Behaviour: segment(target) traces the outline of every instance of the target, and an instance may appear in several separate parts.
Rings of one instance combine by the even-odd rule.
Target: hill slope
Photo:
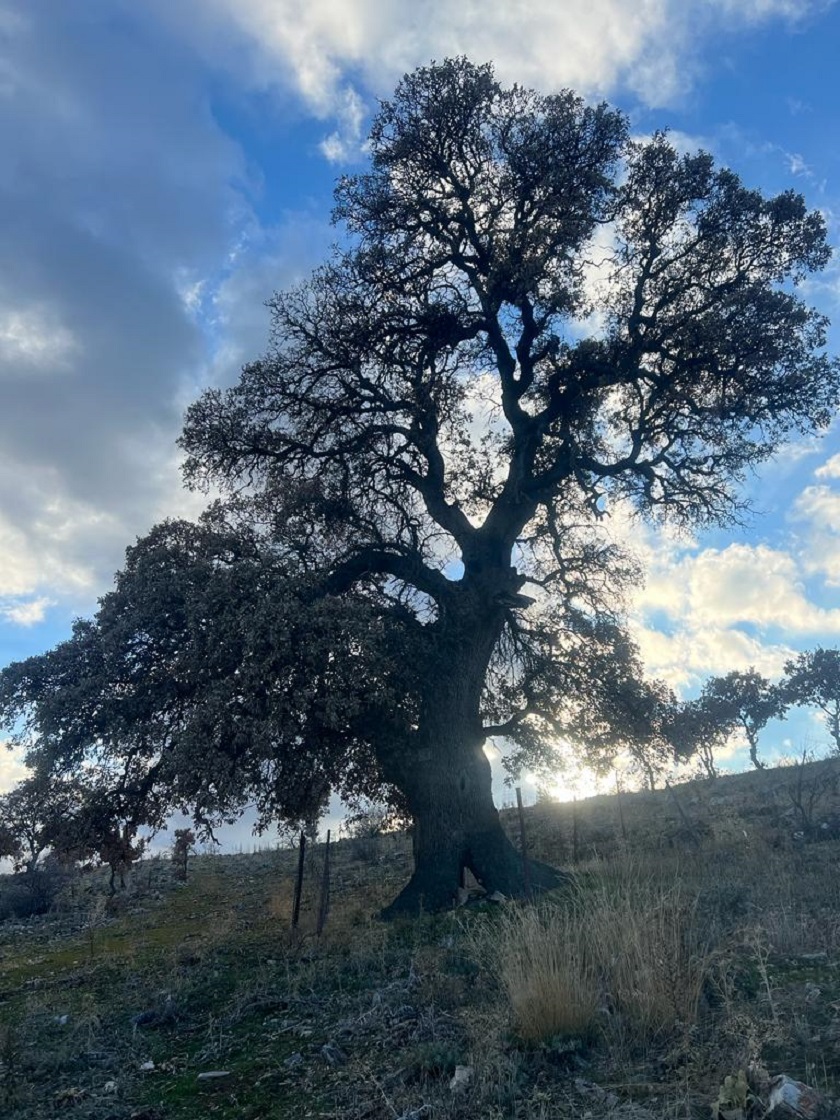
[[[408,876],[411,846],[404,835],[333,846],[330,917],[320,939],[314,933],[324,847],[310,852],[300,928],[289,930],[296,855],[288,851],[194,858],[187,884],[176,884],[167,861],[149,861],[136,868],[126,891],[109,900],[101,873],[78,877],[46,917],[0,923],[0,1115],[11,1120],[66,1116],[97,1120],[173,1120],[211,1116],[226,1120],[266,1120],[310,1116],[380,1120],[473,1117],[707,1117],[725,1076],[748,1068],[754,1098],[742,1102],[742,1116],[762,1115],[771,1077],[783,1072],[840,1097],[840,761],[681,785],[676,791],[594,798],[576,805],[543,805],[525,811],[530,850],[575,872],[573,886],[534,909],[479,901],[442,915],[386,926],[373,916]]]

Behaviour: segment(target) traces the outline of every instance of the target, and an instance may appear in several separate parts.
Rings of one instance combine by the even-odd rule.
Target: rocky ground
[[[840,800],[836,763],[700,782],[665,791],[529,809],[526,824],[531,852],[575,871],[575,886],[523,922],[523,908],[476,899],[446,914],[386,926],[374,916],[408,876],[411,852],[404,836],[333,846],[330,913],[321,937],[315,935],[324,846],[310,851],[300,927],[290,931],[295,853],[193,857],[186,885],[178,882],[166,860],[147,861],[133,872],[126,890],[110,900],[101,872],[68,882],[52,913],[0,923],[0,1116],[7,1120],[68,1116],[96,1120],[343,1118],[358,1120],[581,1117],[585,1120],[685,1118],[816,1120],[838,1116],[833,1101],[840,1098],[840,842],[835,829]],[[571,1014],[585,983],[594,984],[595,1003]]]

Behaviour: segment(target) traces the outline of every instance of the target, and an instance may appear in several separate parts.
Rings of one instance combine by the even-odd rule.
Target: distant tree
[[[109,886],[111,894],[115,894],[117,877],[121,888],[125,889],[125,873],[142,855],[147,842],[137,837],[141,822],[132,817],[131,810],[122,809],[120,791],[90,785],[72,812],[63,815],[53,832],[51,846],[57,857],[64,863],[81,863],[92,862],[107,865],[110,871]]]
[[[53,846],[65,820],[78,808],[81,796],[81,785],[73,779],[55,780],[37,771],[0,798],[0,843],[2,854],[11,857],[17,870],[33,874],[42,855]]]
[[[820,709],[823,714],[825,726],[831,738],[834,752],[840,755],[840,649],[818,647],[813,650],[804,652],[785,664],[785,674],[780,687],[786,703],[790,705],[812,705]]]
[[[783,691],[751,667],[746,672],[733,671],[723,676],[709,678],[703,687],[700,699],[700,707],[706,719],[723,727],[730,725],[732,729],[740,729],[746,736],[750,759],[755,768],[763,768],[765,764],[758,758],[758,736],[770,719],[784,717],[787,707]]]
[[[718,775],[716,757],[720,750],[725,746],[739,722],[731,705],[720,703],[716,697],[707,695],[678,704],[673,713],[668,730],[668,735],[677,758],[685,763],[695,758],[706,776],[714,780]]]
[[[603,514],[616,503],[685,523],[724,522],[738,511],[737,483],[794,433],[822,428],[834,417],[840,391],[840,366],[824,355],[825,320],[798,298],[795,282],[830,258],[823,219],[792,192],[765,199],[703,153],[681,156],[664,134],[632,141],[623,114],[565,92],[547,97],[497,83],[491,68],[459,59],[407,74],[373,121],[369,169],[338,182],[336,214],[350,237],[307,282],[272,299],[272,345],[230,391],[208,391],[188,412],[182,441],[189,483],[228,488],[232,497],[198,527],[171,522],[139,542],[93,623],[79,623],[69,644],[7,670],[0,679],[0,713],[44,733],[51,758],[76,759],[101,751],[142,773],[133,788],[209,816],[235,812],[254,795],[265,814],[294,819],[323,805],[331,787],[397,803],[415,822],[415,871],[390,913],[448,906],[465,865],[489,891],[523,894],[522,862],[503,832],[492,798],[486,737],[506,737],[512,765],[552,763],[559,735],[579,743],[610,721],[609,681],[626,678],[620,592],[629,572],[605,531]],[[556,872],[533,864],[534,886],[558,883]]]
[[[663,681],[642,679],[640,666],[634,666],[632,671],[622,680],[611,680],[606,723],[603,728],[603,739],[596,737],[590,745],[590,760],[594,769],[603,771],[613,765],[618,755],[623,754],[629,758],[632,769],[641,776],[647,788],[652,791],[656,789],[659,780],[674,764],[674,752],[670,731],[677,705],[676,695]]]
[[[179,881],[186,882],[188,871],[188,860],[190,852],[194,850],[196,839],[195,833],[189,828],[175,829],[174,835],[175,839],[172,848],[172,860],[175,876]]]

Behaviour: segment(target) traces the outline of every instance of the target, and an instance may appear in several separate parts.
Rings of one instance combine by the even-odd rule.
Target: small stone
[[[103,1092],[109,1094],[113,1094],[117,1092],[118,1087],[118,1083],[114,1080],[108,1080],[103,1086]]]
[[[827,1100],[816,1090],[784,1074],[773,1079],[768,1103],[767,1116],[771,1116],[776,1120],[818,1120],[827,1114]]]
[[[59,1015],[54,1015],[54,1022],[59,1026],[64,1026],[68,1024],[69,1018],[69,1014],[63,1014]]]
[[[197,1080],[207,1082],[222,1079],[230,1076],[230,1071],[217,1070],[201,1072],[197,1076]]]
[[[347,1060],[346,1056],[340,1048],[331,1042],[328,1042],[321,1047],[320,1054],[328,1064],[334,1067],[344,1064]]]
[[[454,1075],[450,1081],[449,1086],[450,1090],[455,1091],[460,1091],[465,1089],[470,1085],[473,1074],[473,1068],[468,1066],[457,1065],[455,1069]]]
[[[499,891],[495,891],[488,896],[488,901],[496,903],[503,903],[507,901],[507,897],[503,893]]]
[[[145,1072],[149,1072],[155,1070],[155,1063],[151,1060],[147,1060],[139,1066],[140,1071]]]

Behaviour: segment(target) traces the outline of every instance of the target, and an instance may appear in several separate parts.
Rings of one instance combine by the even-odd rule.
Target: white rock
[[[454,1075],[450,1081],[449,1086],[451,1091],[459,1091],[467,1088],[471,1082],[473,1074],[473,1067],[458,1065],[455,1069]]]
[[[796,1117],[805,1120],[818,1120],[825,1109],[825,1098],[816,1090],[784,1074],[773,1079],[768,1102],[767,1116],[774,1114],[779,1117]]]
[[[155,1063],[151,1060],[147,1060],[140,1065],[139,1069],[144,1072],[149,1072],[155,1070]]]

